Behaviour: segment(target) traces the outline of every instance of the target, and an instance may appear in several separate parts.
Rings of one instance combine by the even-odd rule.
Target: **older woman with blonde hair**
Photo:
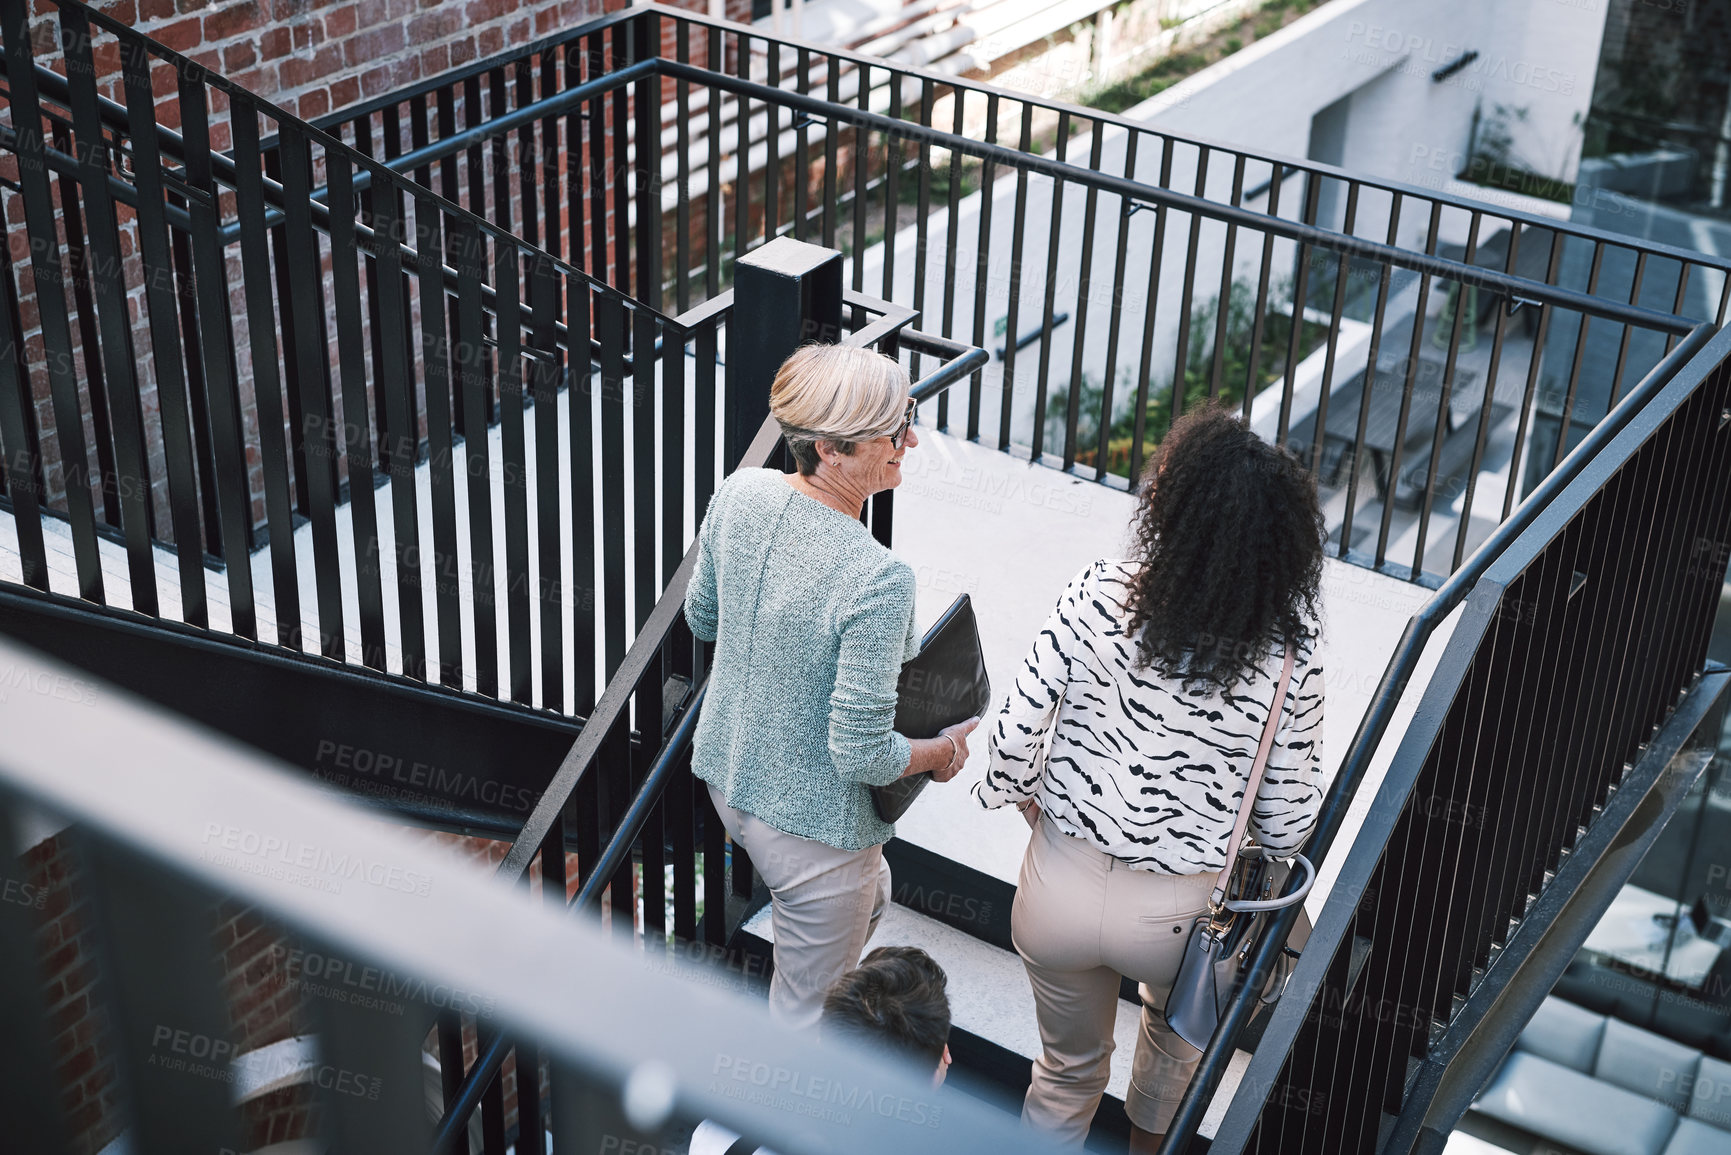
[[[694,741],[693,773],[705,782],[732,841],[744,848],[771,892],[775,969],[769,994],[771,1014],[793,1026],[815,1025],[832,982],[854,967],[889,901],[889,871],[881,850],[895,830],[874,812],[869,788],[922,772],[947,782],[966,762],[972,719],[931,738],[911,739],[893,731],[901,664],[916,654],[915,579],[910,567],[875,540],[860,518],[866,498],[900,484],[902,457],[918,443],[908,376],[896,361],[868,349],[815,345],[800,348],[781,366],[771,389],[770,406],[797,466],[797,473],[741,468],[719,486],[700,526],[698,559],[684,607],[694,635],[716,643],[709,689]]]

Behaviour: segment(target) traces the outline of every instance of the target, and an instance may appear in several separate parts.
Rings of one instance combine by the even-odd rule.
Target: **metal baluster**
[[[568,368],[566,387],[568,409],[572,554],[572,596],[573,715],[587,718],[593,709],[596,693],[597,634],[595,616],[598,603],[594,544],[595,500],[593,479],[595,378],[589,352],[591,339],[590,310],[591,289],[580,277],[566,277]],[[577,245],[581,237],[573,225],[573,243]]]
[[[388,421],[383,435],[389,442],[388,460],[391,485],[394,551],[403,675],[417,680],[426,681],[425,604],[421,578],[418,501],[415,473],[419,437],[413,361],[407,357],[386,359],[383,376],[376,387],[386,398]],[[383,345],[388,350],[402,350],[413,342],[410,298],[405,290],[407,272],[401,258],[400,240],[409,234],[402,215],[403,197],[394,181],[376,203],[375,220]],[[371,478],[363,472],[363,481],[370,484]]]
[[[913,307],[924,323],[927,288],[930,233],[931,149],[926,137],[922,135],[917,154],[917,195]],[[920,80],[919,125],[931,128],[936,87],[928,77]],[[920,356],[916,353],[911,356],[912,372],[917,375],[920,371]]]
[[[985,346],[985,311],[989,285],[995,162],[989,158],[983,160],[980,179],[980,216],[973,285],[973,343],[976,348]],[[971,374],[969,380],[969,406],[967,422],[967,439],[975,442],[979,441],[983,378],[983,368]],[[987,98],[985,140],[998,145],[999,94],[991,93]],[[886,249],[893,249],[893,230],[886,228]],[[894,90],[899,94],[899,82]]]
[[[559,365],[556,326],[558,320],[560,281],[552,262],[543,256],[529,256],[528,266],[531,325],[530,369],[534,403],[537,513],[539,630],[541,665],[541,707],[563,713],[565,709],[563,635],[563,607],[569,586],[563,579],[563,563],[558,406]],[[575,377],[569,387],[577,392]]]
[[[635,558],[633,568],[635,594],[633,637],[642,630],[659,592],[656,562],[656,491],[658,464],[655,451],[656,361],[655,351],[656,325],[654,315],[643,309],[633,309],[631,319],[634,333],[631,377],[633,496]],[[677,444],[665,444],[664,451],[670,457],[679,452]]]
[[[1093,245],[1098,205],[1098,190],[1090,185],[1085,194],[1084,222],[1073,326],[1074,331],[1063,452],[1063,468],[1068,472],[1075,464],[1076,458],[1087,324],[1092,298],[1091,288]],[[1090,131],[1091,139],[1089,165],[1091,172],[1100,169],[1103,136],[1097,120]],[[1110,428],[1109,407],[1097,417],[1101,428]]]
[[[1182,416],[1185,397],[1189,383],[1190,333],[1192,322],[1197,258],[1200,245],[1201,215],[1192,211],[1190,216],[1177,331],[1172,390],[1167,428],[1160,431],[1162,439],[1169,428]],[[1198,198],[1205,197],[1211,154],[1210,146],[1200,145],[1198,149],[1194,194]],[[1285,441],[1284,404],[1283,418],[1277,444]],[[1288,404],[1291,391],[1290,373],[1287,384]]]
[[[600,371],[601,417],[599,444],[601,459],[602,586],[601,593],[605,681],[610,681],[624,659],[627,643],[625,530],[626,526],[624,414],[627,384],[624,361],[627,315],[623,304],[609,292],[597,293],[594,303],[594,320],[601,347]]]
[[[1153,350],[1161,272],[1163,266],[1167,210],[1164,205],[1156,205],[1149,268],[1148,297],[1145,309],[1136,398],[1134,407],[1129,480],[1131,486],[1138,484],[1144,463]],[[1162,150],[1159,176],[1162,186],[1169,180],[1173,151],[1171,138],[1162,138]]]
[[[1519,414],[1515,441],[1516,459],[1510,465],[1510,482],[1506,488],[1501,520],[1508,521],[1519,487],[1515,482],[1516,469],[1523,459],[1523,448],[1528,455],[1536,450],[1527,444],[1527,433],[1542,360],[1540,351],[1545,347],[1553,308],[1548,302],[1540,306],[1539,319],[1530,357],[1528,375]],[[1561,233],[1551,231],[1548,263],[1545,284],[1555,284],[1564,245]],[[1727,278],[1727,286],[1731,289],[1731,278]]]
[[[1295,376],[1303,345],[1304,310],[1307,302],[1310,263],[1309,246],[1301,241],[1297,252],[1293,307],[1288,337],[1288,348],[1285,360],[1283,391],[1276,444],[1286,445],[1290,430],[1290,414],[1295,394]],[[1314,225],[1320,198],[1320,173],[1310,172],[1307,179],[1302,218],[1305,224]],[[1415,323],[1415,332],[1422,330],[1422,309],[1419,318]]]
[[[946,338],[953,337],[955,325],[955,291],[958,272],[957,252],[959,233],[960,182],[962,178],[961,155],[956,149],[950,149],[946,196],[943,312],[940,319],[940,333]],[[953,106],[953,133],[962,137],[965,124],[965,97],[967,90],[958,86],[951,86],[951,95]],[[949,391],[945,390],[938,396],[936,428],[947,433],[949,426]]]
[[[632,180],[636,211],[637,297],[656,309],[662,308],[665,300],[661,269],[663,230],[660,130],[660,116],[662,79],[657,73],[636,83],[635,105],[638,179]],[[660,47],[659,18],[653,11],[646,11],[632,23],[635,42],[632,57],[634,61],[658,56]],[[645,361],[653,361],[654,354],[652,348],[640,352]]]
[[[1496,322],[1473,454],[1466,476],[1460,519],[1450,569],[1451,574],[1462,566],[1477,480],[1482,463],[1494,405],[1507,324],[1510,315],[1509,302],[1499,301],[1496,310]],[[1520,237],[1518,228],[1511,228],[1504,272],[1512,275],[1516,267]],[[1508,489],[1514,489],[1514,474],[1518,461],[1518,450],[1509,463]]]
[[[536,153],[535,124],[531,121],[524,123],[518,131],[516,149],[511,154],[518,174],[522,224],[518,233],[529,247],[543,248],[540,238],[540,208],[537,203],[537,185],[533,159]],[[520,109],[535,103],[534,78],[530,58],[525,56],[515,62],[516,97],[515,108]],[[637,147],[646,151],[649,143],[640,136]],[[500,137],[501,146],[508,146],[507,138]]]
[[[1634,329],[1632,325],[1624,324],[1615,367],[1611,379],[1611,384],[1606,413],[1615,407],[1619,393],[1621,381],[1626,367],[1631,339]],[[1630,305],[1638,305],[1649,253],[1643,250],[1638,253],[1629,298]]]
[[[118,528],[123,524],[119,493],[119,475],[114,458],[114,439],[106,381],[103,373],[90,272],[92,259],[86,245],[78,177],[72,171],[61,170],[58,179],[62,220],[67,242],[67,263],[71,276],[74,309],[78,325],[78,338],[83,357],[95,449],[101,475],[102,515],[105,524]],[[51,126],[55,148],[68,156],[76,153],[68,126],[58,120]]]
[[[528,492],[520,286],[523,262],[516,244],[502,237],[494,237],[494,273],[500,397],[501,466],[507,587],[505,596],[508,639],[508,657],[511,700],[525,704],[533,701],[533,668],[530,588],[528,577],[529,557]],[[554,462],[537,462],[537,468],[556,468]]]
[[[264,485],[278,644],[298,651],[301,646],[301,619],[294,535],[290,461],[284,445],[283,378],[279,376],[276,313],[272,295],[256,103],[247,95],[230,93],[230,121],[237,174],[236,207],[241,239],[241,260]]]
[[[383,339],[378,260],[363,260],[361,271],[365,292],[367,312],[367,349],[371,357],[372,409],[377,431],[377,469],[387,474],[390,468],[387,399],[382,385],[387,354]],[[359,154],[370,159],[374,156],[372,118],[368,115],[354,118],[354,147]],[[370,180],[359,193],[359,221],[369,229],[376,229],[375,197],[379,191]]]
[[[1119,346],[1122,330],[1127,247],[1134,202],[1120,196],[1119,209],[1115,223],[1115,248],[1112,269],[1113,282],[1106,352],[1106,362],[1102,383],[1101,418],[1096,449],[1095,480],[1104,480],[1108,473]],[[1125,178],[1134,181],[1139,133],[1131,132],[1127,138],[1124,171]]]
[[[542,248],[555,257],[563,256],[564,234],[560,219],[560,150],[559,117],[549,114],[542,119],[540,133],[541,148],[539,155],[542,185],[541,193],[544,219],[545,235]],[[555,96],[559,86],[558,61],[562,54],[549,48],[541,52],[540,91],[543,99]]]
[[[1004,348],[1001,357],[1001,386],[998,449],[1007,453],[1011,443],[1015,393],[1015,361],[1020,334],[1019,329],[1022,266],[1026,228],[1026,212],[1028,193],[1028,172],[1018,166],[1016,174],[1016,203],[1013,217]],[[1030,152],[1033,109],[1032,102],[1023,101],[1019,145],[1020,152]],[[1036,414],[1034,422],[1039,423],[1040,415]]]
[[[660,392],[662,408],[661,462],[659,472],[662,489],[662,566],[658,592],[666,591],[686,551],[688,541],[685,528],[685,379],[685,333],[677,328],[651,320],[651,324],[661,333],[662,350]],[[700,442],[707,430],[700,426],[695,432],[695,439]]]
[[[766,158],[764,184],[764,238],[766,242],[778,236],[780,231],[780,195],[781,175],[780,156],[781,106],[773,101],[765,103],[766,130],[765,135]],[[780,60],[780,42],[766,39],[766,84],[773,88],[779,88],[781,83]]]
[[[682,314],[690,307],[691,158],[690,147],[690,86],[688,80],[682,77],[675,81],[676,121],[676,156],[678,191],[676,211],[675,264],[675,309]],[[690,21],[675,19],[676,60],[680,63],[690,63]],[[802,134],[799,173],[805,174]],[[797,180],[796,187],[803,187]]]
[[[321,246],[311,220],[311,155],[307,139],[297,125],[286,121],[279,125],[279,152],[282,156],[285,209],[284,251],[289,293],[285,315],[293,318],[302,441],[306,462],[321,654],[339,661],[346,661],[341,585],[341,568],[336,524],[335,433],[328,382],[328,344],[320,339],[324,309],[321,264]]]
[[[720,292],[723,255],[721,231],[722,209],[721,186],[721,131],[722,99],[721,90],[713,85],[707,89],[708,181],[706,191],[705,224],[705,299],[716,297]],[[721,31],[713,26],[705,30],[707,67],[711,72],[719,74],[723,67],[723,43]],[[829,205],[826,201],[825,212],[829,213]]]
[[[1336,260],[1336,281],[1326,345],[1324,369],[1318,397],[1309,467],[1313,474],[1319,472],[1323,447],[1327,437],[1328,415],[1332,393],[1340,327],[1344,312],[1346,287],[1352,274],[1351,255],[1342,251]],[[1343,231],[1350,236],[1356,222],[1359,192],[1359,186],[1354,182],[1348,189]]]
[[[733,184],[734,202],[734,266],[750,250],[750,216],[751,186],[749,157],[750,145],[751,100],[741,93],[735,100],[734,137],[735,172]],[[737,76],[743,80],[751,80],[751,38],[742,33],[735,33],[736,51],[735,67]]]
[[[492,697],[499,693],[499,664],[496,610],[496,568],[492,524],[491,471],[487,409],[491,391],[486,375],[483,340],[483,311],[481,270],[486,264],[485,246],[476,224],[454,219],[450,230],[457,254],[458,342],[456,358],[467,419],[462,458],[469,511],[469,553],[475,651],[474,672],[477,692]]]
[[[1252,413],[1254,397],[1259,390],[1260,380],[1259,371],[1272,271],[1272,258],[1276,238],[1264,233],[1257,295],[1253,313],[1250,354],[1245,387],[1244,415],[1247,421]],[[1266,215],[1278,219],[1281,192],[1284,186],[1285,166],[1277,162],[1273,165],[1270,177]],[[1379,326],[1373,333],[1373,342],[1380,334]],[[1400,203],[1396,194],[1396,207]]]
[[[825,126],[822,225],[822,245],[827,248],[836,249],[838,204],[838,137],[842,129],[838,119],[832,116]],[[833,56],[828,56],[825,63],[826,98],[831,105],[840,105],[840,62]],[[1731,280],[1727,281],[1727,291],[1731,294]],[[925,215],[922,201],[922,228]],[[718,71],[718,66],[712,63],[711,68]]]
[[[421,351],[425,367],[430,505],[433,527],[433,573],[435,612],[437,616],[439,683],[459,690],[463,687],[463,645],[458,580],[460,569],[456,508],[452,363],[462,372],[461,359],[452,357],[450,317],[455,311],[455,301],[448,309],[441,254],[450,254],[442,212],[429,197],[417,197],[415,216],[421,310]]]
[[[1385,562],[1393,510],[1398,489],[1400,469],[1419,364],[1430,288],[1430,277],[1426,275],[1420,278],[1407,358],[1403,389],[1390,456],[1374,565],[1380,569]],[[1433,201],[1427,229],[1426,253],[1433,256],[1438,241],[1441,207],[1440,202]]]
[[[120,263],[118,225],[106,178],[108,147],[100,131],[88,20],[79,9],[60,11],[62,46],[68,57],[69,86],[80,174],[94,260],[94,284],[102,356],[114,411],[115,446],[133,609],[152,616],[159,614],[149,512],[151,486],[145,447],[140,391]],[[41,159],[40,115],[33,76],[27,80],[19,74],[34,67],[27,46],[10,37],[6,45],[13,117],[18,133],[19,172],[32,242],[32,259],[68,507],[72,515],[81,597],[98,602],[104,601],[77,383],[73,378],[60,249],[54,235],[45,164]],[[5,27],[19,26],[9,15]]]
[[[1468,294],[1466,285],[1456,280],[1455,313],[1442,380],[1439,384],[1438,408],[1432,434],[1430,459],[1427,465],[1425,485],[1421,503],[1412,571],[1415,581],[1423,572],[1424,550],[1441,462],[1444,443],[1452,423],[1451,401],[1453,385],[1462,333],[1468,323],[1476,326],[1478,318],[1467,315]],[[1474,262],[1483,215],[1475,210],[1471,216],[1470,227],[1462,262],[1470,266]]]
[[[1218,399],[1221,391],[1223,366],[1230,336],[1228,329],[1230,317],[1235,268],[1234,257],[1238,226],[1229,222],[1225,228],[1225,237],[1220,287],[1217,299],[1216,322],[1209,378],[1208,396],[1212,400]],[[1241,204],[1243,191],[1244,157],[1240,155],[1235,158],[1229,202],[1235,207]],[[1326,405],[1326,386],[1323,395],[1323,404]]]
[[[1356,431],[1350,446],[1342,452],[1351,452],[1351,463],[1337,557],[1346,558],[1351,548],[1352,532],[1371,400],[1376,384],[1387,303],[1390,297],[1392,266],[1383,263],[1380,268],[1377,296],[1371,328],[1366,366],[1357,415]],[[1398,234],[1402,205],[1402,193],[1392,193],[1388,231],[1390,245]]]
[[[15,270],[8,247],[0,245],[0,289],[5,297],[0,303],[0,445],[6,465],[6,493],[11,502],[23,584],[44,591],[49,590],[49,576],[41,517],[42,489],[42,455],[29,386],[28,367],[24,364]],[[0,198],[0,226],[8,227],[3,202]]]
[[[1554,471],[1565,455],[1581,373],[1590,325],[1593,318],[1583,312],[1574,343],[1574,352],[1565,396],[1561,407],[1557,440],[1547,472]],[[1588,295],[1596,295],[1600,276],[1602,272],[1605,241],[1595,242],[1586,291]]]
[[[795,143],[795,178],[793,182],[794,202],[794,238],[803,241],[807,240],[810,226],[810,193],[809,188],[811,165],[808,131],[810,117],[800,113],[794,119]],[[797,49],[796,90],[804,96],[811,93],[810,50],[802,46]]]
[[[381,581],[380,550],[373,485],[373,454],[360,323],[360,308],[352,166],[346,156],[331,153],[326,160],[327,188],[330,213],[331,272],[343,408],[342,441],[348,469],[349,499],[363,663],[376,670],[386,670],[386,640]],[[377,395],[383,402],[386,392],[381,377]]]
[[[1051,222],[1048,237],[1048,248],[1043,273],[1045,288],[1041,317],[1040,350],[1035,386],[1034,422],[1031,443],[1031,459],[1038,464],[1043,456],[1048,384],[1050,371],[1057,272],[1062,232],[1061,226],[1064,181],[1055,175],[1051,180]],[[1070,132],[1070,114],[1066,109],[1059,112],[1054,160],[1061,164],[1065,162]]]

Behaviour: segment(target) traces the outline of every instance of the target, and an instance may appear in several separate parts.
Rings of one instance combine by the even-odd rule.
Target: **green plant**
[[[1488,114],[1475,113],[1469,157],[1456,178],[1472,183],[1564,203],[1572,203],[1574,189],[1573,183],[1539,175],[1515,148],[1511,123],[1525,122],[1530,111],[1526,106],[1516,107],[1495,103]]]
[[[1243,279],[1234,281],[1229,292],[1217,398],[1228,406],[1242,405],[1246,385],[1252,378],[1251,357],[1255,326],[1255,285]],[[1208,400],[1214,379],[1214,342],[1219,323],[1219,298],[1212,298],[1194,308],[1189,322],[1182,402],[1185,412]],[[1284,374],[1291,330],[1291,286],[1281,281],[1270,288],[1255,371],[1258,390]],[[1130,369],[1120,369],[1115,383],[1113,413],[1107,436],[1106,467],[1108,473],[1127,477],[1135,434],[1134,379]],[[1103,386],[1085,371],[1078,392],[1076,459],[1081,464],[1095,465],[1099,451],[1099,425],[1104,398]],[[1151,389],[1144,411],[1144,456],[1152,452],[1172,424],[1173,387],[1170,383]],[[1062,445],[1069,404],[1068,386],[1049,393],[1045,419],[1045,440],[1052,446]],[[1326,326],[1306,320],[1301,330],[1298,357],[1300,361],[1326,339]]]

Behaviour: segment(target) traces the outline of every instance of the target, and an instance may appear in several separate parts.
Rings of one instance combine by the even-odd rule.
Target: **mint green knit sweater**
[[[910,761],[910,742],[892,729],[900,667],[919,650],[915,627],[915,577],[909,566],[875,541],[863,523],[793,489],[778,471],[746,468],[727,478],[713,496],[699,532],[699,555],[684,606],[694,635],[716,642],[710,685],[694,738],[693,773],[721,791],[729,804],[782,831],[847,850],[864,849],[891,839],[895,828],[876,817],[867,787],[898,779]]]

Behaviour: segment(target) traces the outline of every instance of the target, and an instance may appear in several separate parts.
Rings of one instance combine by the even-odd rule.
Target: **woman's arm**
[[[901,776],[909,777],[922,773],[932,773],[935,781],[946,782],[959,773],[969,756],[967,737],[978,725],[981,719],[973,717],[939,732],[939,736],[929,739],[910,739],[911,755],[909,763]]]
[[[716,502],[712,501],[710,510],[698,532],[698,554],[686,594],[684,605],[685,616],[695,638],[713,643],[718,637],[718,599],[715,572],[711,548],[712,526],[716,513]]]
[[[913,764],[928,764],[934,757],[930,739],[923,741],[918,756],[910,740],[893,730],[897,699],[897,686],[914,612],[915,580],[911,568],[891,560],[855,593],[842,619],[835,682],[829,701],[829,749],[838,774],[844,780],[882,786],[907,774]],[[937,739],[946,756],[938,765],[947,761],[948,741]]]
[[[1322,797],[1321,739],[1324,697],[1324,679],[1321,667],[1311,664],[1289,692],[1295,704],[1294,715],[1282,719],[1252,813],[1250,830],[1257,843],[1275,855],[1286,855],[1298,851],[1309,836],[1319,814]]]
[[[1046,742],[1069,679],[1070,667],[1069,645],[1074,639],[1073,622],[1097,568],[1092,564],[1070,581],[1032,646],[1006,700],[995,719],[988,740],[989,761],[986,775],[974,788],[975,797],[988,809],[1026,801],[1033,796],[1044,767]]]

